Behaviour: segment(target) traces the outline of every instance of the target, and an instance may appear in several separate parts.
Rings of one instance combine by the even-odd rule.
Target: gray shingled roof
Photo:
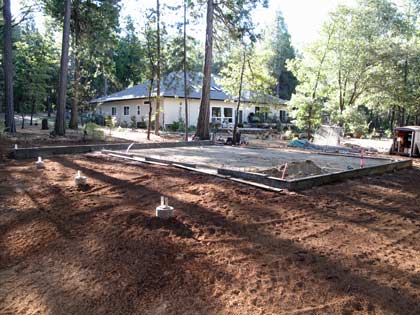
[[[113,94],[94,99],[89,103],[99,103],[135,99],[141,99],[148,98],[149,88],[150,81],[134,86]],[[172,72],[161,81],[161,97],[178,97],[183,98],[184,96],[183,72]],[[187,77],[189,87],[188,98],[201,99],[202,73],[196,73],[194,74],[188,74]],[[223,89],[216,81],[217,76],[212,75],[211,82],[211,87],[210,100],[216,100],[223,101],[231,99],[229,95],[223,91]],[[286,104],[286,101],[272,96],[266,95],[258,99],[261,99],[260,103],[265,103]],[[152,94],[154,97],[156,94],[156,82],[154,82],[154,86]],[[246,97],[243,102],[250,102]]]

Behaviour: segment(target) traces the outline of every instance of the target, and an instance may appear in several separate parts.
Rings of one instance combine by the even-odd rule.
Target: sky
[[[275,13],[279,8],[282,12],[289,30],[294,46],[301,50],[307,44],[315,40],[319,31],[329,12],[335,8],[339,4],[352,4],[356,0],[269,0],[269,8],[258,8],[254,13],[253,19],[255,23],[259,24],[261,28],[265,27],[274,21]],[[141,17],[144,9],[155,6],[156,0],[122,0],[122,7],[121,16],[131,15],[133,17]],[[12,15],[18,14],[21,0],[12,1]],[[161,0],[161,4],[178,5],[182,4],[182,0]],[[42,14],[36,15],[36,21],[42,31]],[[170,16],[169,20],[173,19],[175,20],[181,18],[178,16]],[[204,27],[202,32],[204,40]],[[200,36],[198,32],[196,36]]]

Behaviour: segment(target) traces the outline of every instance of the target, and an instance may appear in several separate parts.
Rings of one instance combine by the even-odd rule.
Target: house
[[[136,122],[147,122],[149,111],[149,83],[147,82],[126,89],[119,92],[92,100],[90,103],[96,105],[96,113],[106,117],[111,116],[115,118],[117,125],[124,123],[130,124],[135,118]],[[239,123],[243,124],[261,122],[276,122],[289,123],[286,101],[272,96],[266,96],[252,99],[248,96],[243,98],[239,112]],[[182,73],[173,72],[161,80],[160,118],[160,125],[166,127],[176,122],[185,121],[184,86]],[[230,97],[217,82],[217,77],[212,75],[210,99],[210,122],[217,123],[229,127],[233,125],[235,117],[237,102]],[[190,126],[196,126],[199,113],[201,93],[202,75],[198,73],[188,76],[188,121]],[[152,92],[152,118],[156,110],[156,83]]]

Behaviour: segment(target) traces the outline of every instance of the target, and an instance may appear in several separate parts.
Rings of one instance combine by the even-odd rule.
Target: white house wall
[[[142,121],[148,121],[149,105],[143,103],[148,100],[142,99],[134,99],[132,100],[128,100],[109,102],[103,103],[96,108],[96,112],[104,116],[112,116],[112,107],[116,107],[116,113],[115,118],[118,124],[124,121],[130,124],[132,116],[135,116],[137,122]],[[169,125],[180,120],[185,121],[185,107],[183,98],[163,98],[160,103],[161,110],[160,119],[160,124]],[[196,126],[199,114],[200,100],[198,99],[189,99],[188,103],[189,119],[189,126]],[[216,101],[210,101],[210,118],[211,120],[212,107],[221,107],[222,119],[223,117],[224,108],[232,108],[233,117],[235,117],[236,111],[236,105],[234,102]],[[255,109],[256,105],[252,105],[244,103],[240,108],[242,112],[242,117],[241,121],[246,122],[250,113],[255,113]],[[287,110],[286,105],[271,105],[268,110],[269,114],[279,116],[279,110]],[[129,106],[129,115],[124,115],[124,106]],[[152,101],[152,114],[154,115],[156,107],[156,103]],[[140,115],[137,111],[137,106],[140,106]],[[258,106],[261,108],[265,106]]]
[[[148,100],[138,99],[131,100],[127,100],[110,102],[103,103],[96,108],[96,112],[106,117],[109,116],[115,117],[117,124],[120,124],[125,121],[130,124],[132,116],[135,116],[137,122],[143,121],[147,122],[148,118],[149,110],[149,104],[144,104],[144,102]],[[152,115],[155,115],[156,106],[155,102],[152,101]],[[129,115],[124,115],[124,109],[125,105],[129,107]],[[116,107],[116,115],[114,116],[112,115],[112,107]],[[140,106],[140,114],[138,114],[138,106]],[[162,123],[163,118],[161,114],[160,119]],[[163,108],[162,104],[159,105]]]
[[[185,121],[185,106],[183,98],[165,98],[164,102],[165,110],[165,125],[171,124],[180,120]],[[196,126],[197,124],[199,113],[200,103],[200,99],[188,99],[188,121],[190,126]],[[235,104],[231,102],[217,101],[210,101],[210,114],[212,107],[221,107],[223,112],[223,108],[232,108],[233,110],[236,108]]]

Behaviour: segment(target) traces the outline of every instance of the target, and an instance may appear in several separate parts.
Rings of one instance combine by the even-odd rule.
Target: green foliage
[[[132,85],[138,84],[147,79],[144,75],[143,67],[145,66],[145,49],[144,42],[142,42],[138,35],[133,22],[131,18],[127,18],[125,32],[125,36],[120,36],[117,40],[117,45],[115,48],[113,56],[113,60],[115,64],[115,78],[117,82],[117,86],[120,88],[125,88]]]
[[[289,33],[281,11],[277,11],[274,25],[271,26],[264,31],[264,47],[272,52],[268,61],[268,67],[272,76],[276,79],[275,84],[271,87],[272,91],[272,94],[284,99],[289,100],[298,82],[292,72],[287,69],[286,62],[295,58],[295,50],[292,45],[291,41],[291,37]]]
[[[238,100],[239,97],[258,103],[262,101],[267,101],[265,98],[275,80],[270,74],[267,66],[267,62],[270,57],[270,52],[266,50],[258,50],[251,44],[247,45],[239,43],[232,47],[225,59],[225,65],[220,72],[220,78],[218,81],[229,94],[232,100]],[[243,69],[243,79],[241,83],[241,73]]]
[[[368,128],[392,128],[398,118],[398,124],[414,123],[420,112],[418,105],[420,98],[420,80],[418,75],[420,68],[420,34],[419,13],[412,0],[405,1],[406,7],[396,7],[390,0],[360,0],[353,6],[342,5],[332,12],[321,33],[320,39],[305,49],[303,58],[288,63],[289,68],[297,78],[300,84],[290,104],[300,127],[312,129],[319,123],[321,112],[331,123],[344,126],[347,131],[366,133]],[[371,114],[366,116],[366,108]]]
[[[288,130],[284,133],[283,138],[286,140],[292,140],[294,138],[294,134],[293,131],[289,130]]]
[[[0,119],[0,136],[4,134],[5,130],[5,124],[4,120]]]
[[[353,107],[350,107],[345,109],[342,116],[344,122],[344,127],[346,131],[352,133],[355,137],[359,137],[364,136],[368,133],[369,128],[369,124],[367,122],[367,117],[365,113],[357,108]]]
[[[20,28],[20,34],[18,39],[15,43],[16,50],[15,59],[15,98],[17,111],[23,114],[28,114],[32,112],[37,112],[46,109],[47,99],[52,97],[52,89],[56,86],[56,82],[59,65],[58,61],[59,57],[58,47],[54,43],[52,38],[48,36],[44,36],[35,28],[34,21],[31,19]]]
[[[117,42],[117,29],[119,24],[120,0],[111,0],[95,1],[78,0],[72,1],[71,24],[72,48],[74,57],[80,60],[80,80],[76,86],[73,82],[70,94],[75,95],[74,88],[78,89],[77,94],[80,105],[87,107],[89,102],[94,96],[101,95],[107,92],[107,87],[121,88],[116,81],[115,76],[115,65],[113,61],[113,55]],[[64,12],[63,1],[57,0],[43,0],[45,13],[50,16],[58,22],[62,21]],[[71,66],[70,71],[75,72],[74,62]]]
[[[166,51],[164,58],[164,74],[168,74],[172,72],[179,72],[183,70],[183,39],[182,34],[180,29],[179,32],[173,36],[168,39]],[[202,64],[203,56],[200,43],[196,39],[192,37],[188,36],[186,41],[187,43],[187,71],[190,73],[200,72],[202,69]]]
[[[115,128],[115,120],[112,116],[108,116],[105,118],[105,122],[106,128],[107,126],[110,130],[111,133],[111,130]]]
[[[181,120],[177,121],[176,121],[171,124],[169,129],[171,129],[169,130],[175,132],[180,131],[184,131],[181,129],[184,129],[184,122]]]
[[[297,94],[293,97],[289,104],[289,109],[292,115],[296,120],[295,122],[298,128],[305,130],[310,134],[312,134],[316,128],[320,125],[321,121],[322,100],[318,98],[314,98],[310,97],[304,95],[304,93],[299,93],[300,86]]]
[[[105,136],[103,131],[100,126],[92,122],[87,122],[89,123],[84,124],[83,129],[85,135],[89,136],[94,140],[103,140]]]
[[[136,116],[131,116],[130,128],[135,129],[137,128],[137,123]]]

